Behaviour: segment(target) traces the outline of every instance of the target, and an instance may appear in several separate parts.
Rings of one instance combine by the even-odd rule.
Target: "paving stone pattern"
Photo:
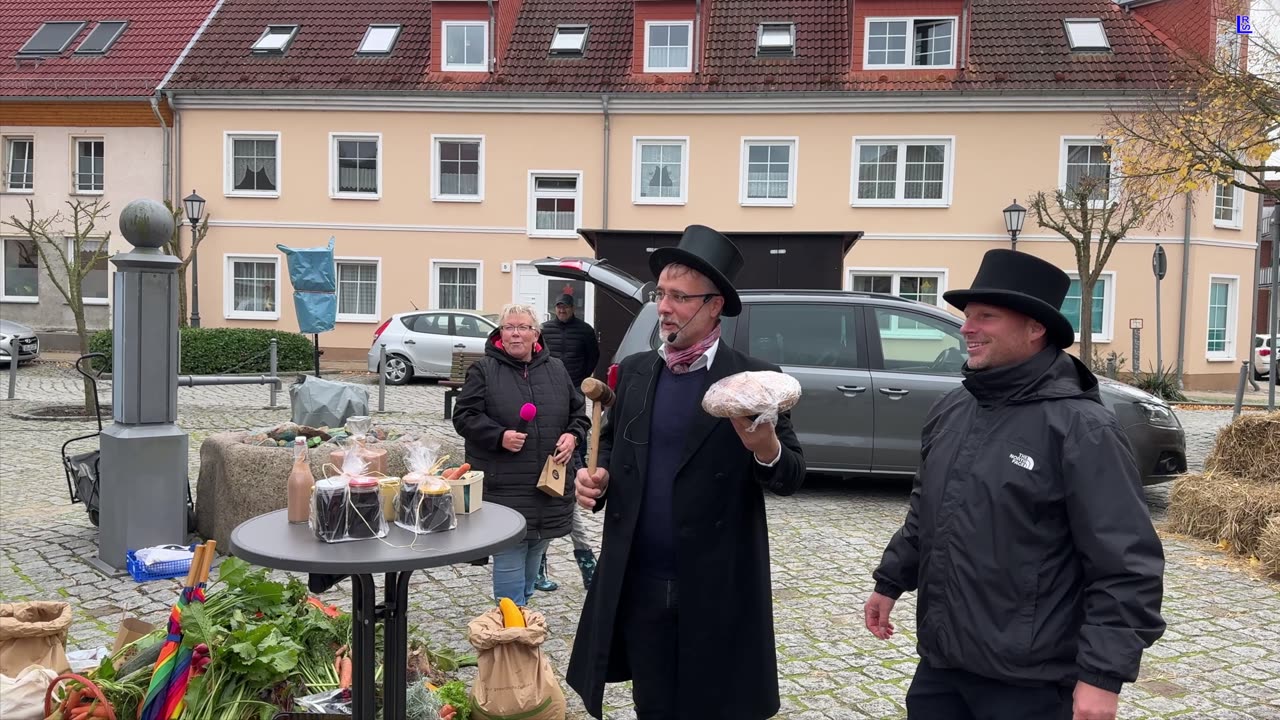
[[[909,488],[901,482],[849,482],[813,477],[798,496],[768,501],[783,719],[904,718],[903,698],[915,667],[915,596],[905,596],[894,613],[899,632],[893,640],[880,643],[862,628],[861,604],[872,588],[870,574],[884,546],[904,517]],[[161,623],[176,596],[177,579],[138,584],[128,577],[105,578],[81,559],[96,554],[96,535],[82,507],[69,505],[60,460],[60,445],[69,437],[94,431],[92,422],[23,420],[16,415],[39,404],[77,401],[81,386],[68,365],[48,362],[20,368],[16,402],[0,401],[0,602],[66,598],[76,610],[68,646],[75,649],[109,645],[123,612]],[[1204,542],[1163,534],[1167,559],[1165,614],[1170,630],[1145,656],[1140,680],[1123,692],[1120,718],[1280,719],[1280,584],[1264,579],[1239,560],[1226,557]],[[490,606],[489,568],[461,566],[416,573],[410,594],[415,634],[466,651],[465,624]],[[200,441],[216,431],[260,428],[289,419],[288,394],[281,393],[278,408],[268,408],[266,387],[230,386],[179,390],[179,422],[191,435],[191,479],[194,491]],[[553,633],[545,646],[558,672],[563,674],[584,593],[568,537],[552,545],[551,568],[561,590],[536,595],[531,605],[546,614]],[[387,388],[387,413],[377,421],[448,438],[453,428],[441,418],[443,391],[432,384]],[[1186,411],[1178,414],[1187,430],[1191,466],[1199,468],[1217,430],[1230,420],[1230,411]],[[616,720],[634,718],[627,686],[617,684],[606,692],[607,717]],[[1161,525],[1168,487],[1148,489],[1153,516]],[[323,596],[343,608],[350,606],[350,585],[345,582]],[[575,693],[566,689],[570,719],[587,718]],[[341,379],[371,384],[371,403],[376,407],[376,389],[368,375],[352,373]],[[600,523],[587,519],[598,545]],[[725,593],[726,612],[732,612],[732,592]],[[110,383],[105,383],[100,395],[109,403]]]

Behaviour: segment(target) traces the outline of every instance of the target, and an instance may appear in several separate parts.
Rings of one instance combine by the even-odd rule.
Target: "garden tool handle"
[[[599,402],[594,402],[592,412],[592,428],[589,442],[588,469],[589,475],[594,476],[597,466],[602,407],[603,403]]]
[[[216,544],[216,540],[208,540],[204,545],[205,551],[201,571],[199,578],[199,583],[207,583],[212,563],[216,556],[215,550]]]

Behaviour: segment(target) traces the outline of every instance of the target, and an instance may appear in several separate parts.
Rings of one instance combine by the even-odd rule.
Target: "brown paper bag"
[[[153,631],[155,627],[135,617],[128,617],[123,619],[119,628],[111,654],[118,653],[124,646],[139,639]]]
[[[565,481],[566,465],[555,461],[553,456],[549,456],[544,465],[537,487],[545,493],[554,497],[563,497],[565,489]]]
[[[66,639],[72,618],[71,606],[66,602],[36,601],[10,604],[0,604],[0,673],[12,677],[30,665],[36,665],[62,673],[70,669],[65,652]]]
[[[501,720],[517,716],[522,720],[563,720],[566,713],[566,704],[563,692],[552,670],[549,659],[540,649],[548,634],[545,619],[541,613],[521,608],[527,628],[504,628],[501,609],[495,608],[469,622],[468,639],[478,652],[478,673],[471,692],[472,708],[471,717],[477,720]]]

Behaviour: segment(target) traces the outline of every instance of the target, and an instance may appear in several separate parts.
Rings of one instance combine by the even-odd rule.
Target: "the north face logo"
[[[1033,458],[1025,454],[1010,454],[1010,459],[1012,463],[1029,471],[1034,469],[1035,463]]]

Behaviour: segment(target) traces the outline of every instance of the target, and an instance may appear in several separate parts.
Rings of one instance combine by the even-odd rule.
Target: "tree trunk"
[[[77,333],[80,356],[88,354],[88,335],[86,327],[84,305],[71,305]],[[83,394],[84,408],[87,415],[93,412],[96,406],[96,400],[93,385],[88,378],[83,378]]]
[[[177,272],[178,296],[178,324],[179,328],[183,328],[188,327],[189,323],[187,292],[187,266],[180,266]]]
[[[1091,274],[1086,272],[1080,272],[1080,285],[1081,291],[1079,328],[1080,342],[1080,359],[1092,369],[1093,364],[1092,317],[1093,291],[1094,282],[1088,279]]]

